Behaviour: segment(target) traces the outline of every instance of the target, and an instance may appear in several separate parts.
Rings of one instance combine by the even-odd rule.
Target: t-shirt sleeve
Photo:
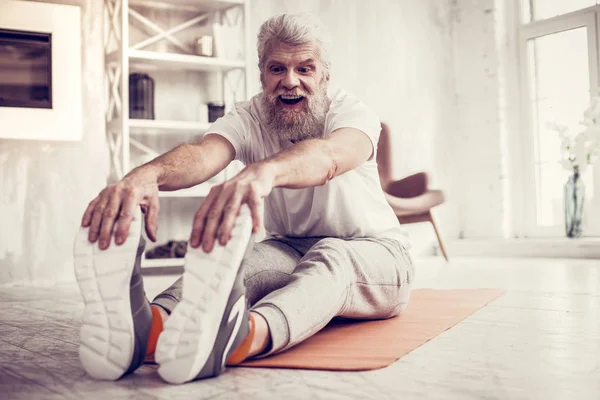
[[[248,141],[248,134],[251,124],[251,117],[244,104],[237,104],[232,110],[222,117],[218,119],[212,124],[204,135],[205,136],[209,134],[217,134],[228,140],[233,146],[235,150],[235,159],[245,163],[245,154],[246,144]]]
[[[372,109],[351,95],[345,95],[343,99],[339,99],[334,100],[333,108],[330,113],[331,117],[328,130],[328,134],[340,128],[352,128],[357,129],[365,133],[369,138],[372,144],[373,153],[368,160],[373,160],[376,153],[378,141],[381,129],[381,124],[379,118]]]

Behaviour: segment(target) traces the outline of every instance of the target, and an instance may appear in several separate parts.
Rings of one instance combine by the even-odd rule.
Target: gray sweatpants
[[[400,243],[393,239],[373,238],[345,239],[320,237],[316,238],[299,238],[269,239],[255,244],[242,266],[245,278],[246,294],[251,306],[251,310],[263,316],[267,322],[271,333],[272,346],[262,357],[288,349],[316,333],[335,317],[358,319],[385,319],[398,315],[408,304],[414,269],[410,255]],[[182,297],[182,278],[152,301],[171,312]]]

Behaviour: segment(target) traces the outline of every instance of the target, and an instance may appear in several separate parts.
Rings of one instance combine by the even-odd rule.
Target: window
[[[598,92],[598,36],[599,0],[521,0],[522,17],[523,23],[520,30],[521,54],[523,85],[522,84],[525,128],[523,137],[526,159],[523,198],[525,220],[522,231],[527,236],[564,236],[564,211],[563,186],[570,174],[559,165],[561,139],[556,129],[564,129],[573,134],[582,130],[583,112],[589,107],[590,95]],[[584,236],[600,236],[600,168],[597,164],[582,176],[586,187],[586,198],[584,214]]]
[[[562,15],[596,5],[600,3],[600,0],[522,0],[522,18],[524,22],[528,22],[545,19]]]

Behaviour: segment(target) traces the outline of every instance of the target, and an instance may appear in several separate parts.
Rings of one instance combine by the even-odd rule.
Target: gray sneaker
[[[252,224],[249,208],[243,205],[232,232],[232,239],[224,246],[216,245],[210,253],[206,253],[200,248],[189,248],[186,256],[182,298],[165,324],[158,341],[155,359],[160,366],[157,373],[166,381],[172,383],[182,383],[197,379],[213,377],[223,373],[227,359],[249,334],[249,313],[246,299],[244,282],[241,264],[245,254],[252,246],[251,234]]]
[[[115,380],[137,369],[144,360],[148,336],[152,321],[152,314],[150,305],[145,295],[141,273],[141,260],[145,242],[141,235],[141,213],[138,208],[125,243],[119,246],[113,243],[107,250],[100,250],[97,243],[92,244],[88,240],[88,228],[80,228],[74,244],[75,274],[85,305],[80,335],[79,356],[84,369],[93,378],[107,380]]]

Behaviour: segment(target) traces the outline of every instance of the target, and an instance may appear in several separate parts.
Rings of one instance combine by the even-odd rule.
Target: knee
[[[251,305],[253,305],[268,294],[285,286],[291,281],[291,275],[285,272],[271,269],[261,269],[263,270],[257,271],[252,275],[245,277],[246,296]]]
[[[339,280],[347,281],[342,278],[348,278],[344,266],[352,265],[348,255],[346,244],[343,240],[336,238],[325,238],[316,243],[305,255],[302,261],[295,270],[298,272],[305,270],[316,271],[317,269],[321,272],[326,271]]]

